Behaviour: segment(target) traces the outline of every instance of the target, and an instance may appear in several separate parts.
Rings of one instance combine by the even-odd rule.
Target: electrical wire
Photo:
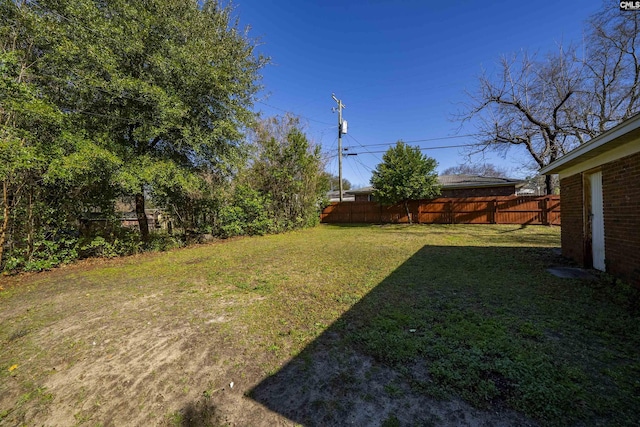
[[[337,127],[337,125],[334,126],[330,123],[320,121],[298,114],[297,114],[287,110],[271,105],[263,101],[257,100],[255,101],[266,106],[285,113],[294,115],[294,116],[305,119],[306,120],[326,125],[331,126],[331,128]]]
[[[117,93],[112,90],[112,91],[107,90],[105,87],[97,85],[94,81],[87,77],[82,76],[75,73],[71,71],[71,76],[91,83],[93,88],[99,91],[112,96],[119,98],[131,100],[140,102],[145,104],[149,103],[150,99],[146,99],[138,97],[125,95],[121,93]],[[39,72],[36,74],[34,74],[34,78],[47,78],[60,81],[66,83],[70,83],[70,79],[52,75],[50,75],[45,73]]]
[[[350,138],[353,139],[359,145],[368,153],[372,155],[377,159],[380,161],[382,161],[380,157],[375,155],[373,152],[369,151],[367,147],[359,142],[356,138],[349,134],[345,134]],[[356,154],[350,153],[346,153],[347,156],[353,155],[357,155],[357,152]],[[343,149],[343,151],[348,151],[348,147],[347,149]]]
[[[401,142],[408,143],[412,143],[425,142],[442,140],[455,139],[473,137],[478,135],[472,134],[467,134],[465,135],[448,136],[442,137],[437,137],[421,139],[405,141]],[[393,142],[381,143],[371,144],[367,144],[366,147],[373,147],[384,146],[395,145],[398,141]],[[359,145],[363,146],[362,144]]]
[[[354,160],[359,163],[367,170],[370,172],[373,172],[374,170],[368,166],[359,159],[356,157],[354,157]]]
[[[128,123],[132,123],[136,121],[135,120],[131,118],[127,119],[128,118],[123,118],[110,115],[108,115],[81,110],[67,110],[67,112],[72,113],[81,114],[98,117],[111,119]]]
[[[74,25],[82,28],[93,33],[102,37],[110,40],[116,43],[120,42],[111,37],[105,35],[105,34],[81,24],[78,20],[73,20],[63,15],[56,10],[50,9],[44,9],[37,3],[39,2],[30,1],[28,5],[33,6],[40,7],[41,10],[46,13],[47,12]]]
[[[355,169],[357,174],[360,178],[362,182],[368,181],[364,178],[364,176],[360,170],[359,166],[358,165],[359,162],[358,161],[353,165],[355,165]],[[353,159],[357,160],[356,158]]]
[[[484,143],[473,143],[469,144],[462,144],[446,146],[426,147],[417,147],[420,151],[429,150],[442,149],[459,148],[463,147],[484,146]],[[349,153],[350,156],[356,156],[360,154],[370,154],[381,153],[385,153],[389,150],[383,150],[381,151],[368,151],[365,153]]]

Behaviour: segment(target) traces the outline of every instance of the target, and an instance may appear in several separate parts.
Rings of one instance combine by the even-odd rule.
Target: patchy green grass
[[[198,395],[211,400],[230,379],[255,384],[274,374],[291,358],[310,358],[304,350],[325,334],[340,336],[340,345],[352,348],[399,372],[415,391],[437,398],[459,397],[479,408],[517,410],[545,425],[590,424],[635,425],[640,422],[640,322],[635,291],[606,277],[594,282],[554,278],[544,268],[561,260],[549,248],[559,247],[559,228],[543,227],[445,225],[399,226],[327,226],[281,235],[241,239],[158,254],[151,254],[97,263],[84,263],[47,273],[10,278],[0,294],[0,343],[0,423],[30,423],[47,416],[55,406],[68,405],[72,423],[92,425],[118,415],[106,380],[118,367],[147,377],[150,384],[129,399],[146,417],[139,420],[180,425],[188,418],[225,410],[207,407],[193,416]],[[159,358],[156,367],[137,366],[132,354],[154,355],[153,337],[172,333],[165,347],[184,336],[179,353],[187,354],[173,376],[170,364]],[[96,361],[108,365],[109,373],[78,374],[76,392],[63,391],[57,372],[69,374]],[[160,388],[163,396],[192,401],[181,406],[152,406]],[[387,398],[404,399],[405,390],[394,381],[381,388]],[[205,366],[187,361],[215,346]],[[401,425],[396,415],[389,414],[383,425]],[[129,336],[138,336],[143,343],[131,344]],[[224,374],[213,375],[211,365]],[[354,380],[342,378],[342,387]]]

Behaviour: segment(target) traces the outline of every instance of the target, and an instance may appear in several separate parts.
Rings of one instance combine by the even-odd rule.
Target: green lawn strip
[[[638,318],[608,298],[583,283],[557,279],[543,272],[535,254],[543,255],[540,250],[514,247],[444,247],[428,246],[416,254],[377,287],[364,307],[351,315],[344,323],[349,339],[374,357],[408,373],[412,378],[410,366],[419,360],[426,364],[429,378],[417,379],[417,384],[434,395],[456,394],[481,407],[506,405],[547,423],[560,424],[611,417],[621,424],[637,422],[635,408],[638,402]],[[609,363],[603,363],[602,358],[609,357]]]

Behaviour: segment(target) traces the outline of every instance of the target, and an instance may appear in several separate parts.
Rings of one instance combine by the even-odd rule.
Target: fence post
[[[543,225],[549,225],[548,218],[547,205],[548,207],[547,198],[549,196],[545,196],[542,201],[541,212],[542,210],[542,216],[541,221]]]
[[[496,224],[497,203],[495,199],[494,198],[491,202],[491,206],[490,213],[491,214],[490,221],[491,224]]]

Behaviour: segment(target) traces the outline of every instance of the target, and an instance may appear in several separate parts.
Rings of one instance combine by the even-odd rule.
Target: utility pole
[[[339,201],[342,202],[343,200],[343,190],[342,167],[342,148],[341,139],[343,127],[342,113],[342,109],[347,107],[332,93],[332,98],[338,105],[337,109],[338,113],[338,152],[339,174]]]

